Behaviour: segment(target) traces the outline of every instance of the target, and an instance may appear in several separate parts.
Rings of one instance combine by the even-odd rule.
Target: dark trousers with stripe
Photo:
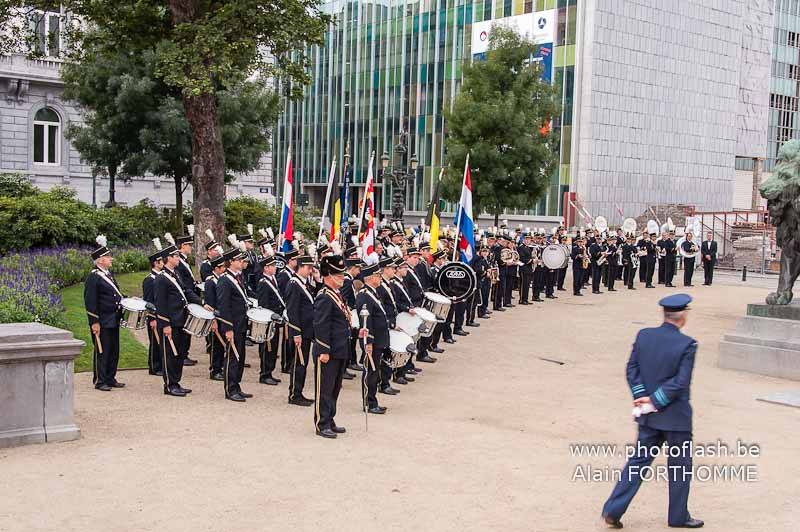
[[[533,277],[533,271],[522,268],[521,271],[521,278],[520,293],[519,302],[529,302],[529,295]]]
[[[484,315],[487,313],[489,302],[489,297],[491,286],[491,282],[486,278],[479,281],[479,286],[481,297],[481,301],[478,310],[479,315]]]
[[[640,425],[636,450],[636,455],[629,459],[622,472],[620,479],[605,504],[602,513],[615,518],[621,518],[641,485],[643,471],[651,465],[656,455],[649,451],[661,447],[666,440],[669,447],[667,462],[667,474],[669,485],[668,526],[678,526],[684,524],[690,517],[688,509],[688,499],[690,487],[692,464],[691,448],[688,444],[692,439],[692,432],[680,431],[664,431]]]
[[[508,278],[506,275],[500,275],[499,280],[496,284],[494,288],[493,309],[496,310],[500,309],[503,307],[505,288]]]
[[[552,270],[548,269],[545,273],[545,290],[546,296],[553,296],[558,274],[558,270]]]
[[[315,352],[314,356],[315,370],[315,406],[314,419],[316,430],[322,430],[336,426],[335,422],[336,408],[342,385],[342,375],[347,362],[346,358],[329,358],[328,363],[322,363]]]
[[[364,350],[361,362],[365,369],[362,373],[362,396],[367,409],[378,406],[377,394],[378,382],[380,378],[380,361],[383,350],[375,349],[374,344],[371,359]]]
[[[684,286],[692,285],[692,278],[694,273],[695,265],[695,258],[683,258],[684,276]]]
[[[97,336],[91,334],[94,346],[93,357],[93,382],[95,386],[106,385],[110,386],[116,383],[116,373],[118,368],[119,356],[119,328],[101,328],[99,334],[100,342],[99,346]],[[102,353],[99,351],[102,346]]]
[[[585,273],[583,268],[573,266],[573,294],[579,294],[581,290],[583,285],[584,273]]]
[[[150,375],[154,375],[163,371],[163,363],[160,340],[158,331],[153,329],[148,322],[148,328],[147,326],[149,344],[148,355],[148,369]]]
[[[217,336],[218,333],[211,332],[210,337],[210,355],[209,353],[210,361],[209,370],[211,374],[221,373],[224,371],[225,355],[226,347]]]
[[[599,292],[602,275],[603,266],[593,263],[591,267],[592,285],[592,292]]]
[[[704,276],[704,284],[711,285],[713,281],[714,265],[714,261],[709,261],[703,260]]]
[[[665,284],[672,284],[675,273],[676,265],[676,260],[675,256],[667,256],[665,260]]]
[[[560,290],[564,290],[565,278],[566,280],[567,272],[567,267],[565,267],[558,270],[558,274],[557,287]]]
[[[454,308],[454,314],[453,318],[454,322],[454,330],[458,330],[463,329],[463,325],[465,320],[465,316],[467,308],[467,302],[463,301],[461,302],[455,303],[452,305]]]
[[[504,286],[503,306],[510,306],[512,303],[512,293],[517,279],[516,275],[510,275],[506,277],[506,282]]]
[[[309,362],[311,342],[311,339],[302,338],[299,350],[294,344],[294,339],[290,340],[295,349],[293,349],[294,355],[291,368],[290,375],[289,398],[301,398],[305,384],[307,367]]]
[[[234,329],[233,339],[233,343],[228,343],[226,347],[224,371],[224,389],[226,397],[242,391],[240,386],[246,361],[246,328],[240,330]]]
[[[283,331],[283,346],[280,359],[281,369],[281,373],[290,373],[293,363],[293,359],[295,350],[295,346],[292,340],[288,336],[288,327],[284,326]]]
[[[637,268],[634,268],[632,263],[629,263],[624,266],[624,281],[625,285],[629,288],[634,288],[634,284],[636,273]]]
[[[159,328],[163,368],[163,377],[165,389],[172,390],[178,388],[182,377],[184,356],[182,347],[185,342],[185,336],[189,336],[181,328],[173,327],[171,336],[172,342],[167,336],[163,334],[163,328]]]
[[[260,371],[259,376],[261,379],[271,377],[276,365],[279,347],[282,342],[280,331],[278,330],[271,339],[267,340],[259,345],[260,367]]]
[[[646,285],[652,286],[653,280],[656,264],[656,258],[649,258],[643,262],[643,268],[646,268],[645,281]]]
[[[662,257],[658,257],[658,284],[665,284],[666,274],[666,260]]]

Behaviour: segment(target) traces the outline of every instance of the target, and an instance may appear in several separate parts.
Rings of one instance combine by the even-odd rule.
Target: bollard
[[[742,273],[742,281],[745,282],[747,281],[747,267],[745,266],[743,266]]]

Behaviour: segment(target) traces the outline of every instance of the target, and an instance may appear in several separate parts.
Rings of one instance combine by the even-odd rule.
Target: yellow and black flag
[[[440,191],[441,181],[444,172],[444,168],[442,168],[434,185],[425,223],[429,230],[431,236],[430,245],[432,252],[437,250],[439,233],[441,209],[440,200]]]

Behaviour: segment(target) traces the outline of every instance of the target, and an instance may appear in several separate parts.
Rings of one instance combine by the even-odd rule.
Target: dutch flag
[[[461,197],[457,210],[455,221],[458,233],[458,248],[460,255],[461,262],[469,263],[474,256],[475,247],[474,236],[474,230],[472,206],[472,188],[469,163],[469,155],[467,153]]]
[[[293,195],[292,182],[292,158],[291,149],[289,149],[287,157],[286,171],[283,192],[283,203],[279,233],[282,237],[281,251],[285,252],[292,249],[293,229],[293,203],[292,199]]]

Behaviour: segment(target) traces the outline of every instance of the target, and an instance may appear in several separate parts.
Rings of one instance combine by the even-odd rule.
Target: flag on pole
[[[624,217],[624,213],[622,209],[619,204],[615,203],[614,204],[615,208],[620,217]]]
[[[333,207],[334,203],[331,202],[331,195],[333,190],[336,190],[338,180],[336,171],[337,163],[336,157],[334,157],[330,169],[327,183],[326,192],[317,240],[319,243],[325,229],[331,231],[334,218],[333,213]]]
[[[430,203],[425,222],[425,224],[429,229],[431,237],[430,242],[431,251],[436,251],[438,248],[438,244],[440,221],[440,190],[441,182],[444,172],[444,168],[442,168],[434,185]]]
[[[351,179],[351,168],[347,161],[347,156],[345,156],[345,163],[344,174],[340,191],[333,208],[333,224],[331,232],[331,241],[338,239],[341,235],[341,231],[347,226],[347,221],[349,214],[349,187]]]
[[[467,154],[461,196],[458,207],[455,221],[456,225],[458,244],[456,248],[460,254],[460,258],[462,262],[469,263],[475,255],[474,228],[472,206],[472,188],[469,163],[469,154]]]
[[[373,159],[371,156],[369,165],[362,213],[363,226],[366,228],[361,236],[361,242],[362,256],[364,259],[374,252],[375,237],[374,234],[375,227],[374,218],[374,193],[373,174],[372,163]]]
[[[291,149],[289,149],[287,159],[283,192],[283,203],[279,234],[282,239],[280,249],[284,252],[291,250],[291,243],[293,236],[293,203],[292,199],[293,195],[292,172],[292,158]]]

